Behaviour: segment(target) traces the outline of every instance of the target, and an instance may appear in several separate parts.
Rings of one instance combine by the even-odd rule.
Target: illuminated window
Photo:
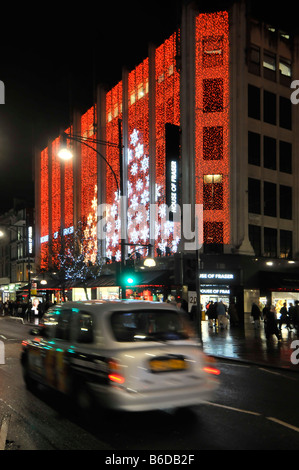
[[[219,126],[213,126],[209,127],[203,127],[203,160],[218,160],[223,158],[223,127]]]
[[[223,79],[203,79],[203,109],[205,113],[217,112],[221,112],[223,109]]]
[[[276,55],[270,52],[264,51],[263,62],[263,67],[267,69],[272,71],[276,71]]]
[[[203,192],[204,210],[223,210],[223,192],[222,175],[205,175],[203,180],[204,184]]]
[[[290,61],[289,61],[285,59],[280,59],[279,62],[279,68],[280,74],[286,77],[291,77],[292,73],[291,72],[291,65]]]

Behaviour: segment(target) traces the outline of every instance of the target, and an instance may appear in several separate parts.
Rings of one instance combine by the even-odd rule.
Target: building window
[[[289,61],[285,59],[280,58],[279,63],[279,70],[281,75],[285,76],[290,78],[292,74],[291,71],[291,65],[290,61]]]
[[[264,122],[266,122],[270,124],[276,125],[277,118],[276,115],[276,95],[272,93],[265,90],[264,91],[264,100],[263,104],[264,116]]]
[[[276,55],[270,52],[266,51],[264,51],[263,60],[263,66],[264,74],[263,72],[264,78],[274,81],[276,80]]]
[[[264,182],[264,215],[274,217],[278,216],[277,215],[277,210],[276,189],[276,183]]]
[[[289,258],[289,259],[293,257],[292,251],[292,232],[290,231],[284,230],[280,230],[280,258]]]
[[[279,171],[287,173],[292,174],[292,144],[288,142],[280,141],[279,144]]]
[[[264,230],[264,256],[269,257],[277,257],[277,230],[275,229],[265,227]]]
[[[261,196],[260,181],[249,177],[248,182],[248,209],[249,213],[251,213],[260,214],[261,212],[261,202],[260,204]]]
[[[280,186],[280,218],[292,220],[292,187],[281,185]]]
[[[223,109],[223,79],[203,79],[203,109],[204,113],[221,112]]]
[[[203,47],[203,53],[202,58],[204,67],[214,67],[223,65],[223,36],[211,36],[203,39],[202,43]]]
[[[260,165],[260,134],[248,131],[248,163],[254,165]]]
[[[223,210],[223,188],[222,175],[204,175],[203,180],[203,206],[204,210]]]
[[[252,73],[256,75],[260,75],[260,48],[254,45],[251,45],[249,51],[249,55],[248,68],[250,73]]]
[[[255,256],[261,256],[261,227],[259,226],[253,225],[249,225],[249,239],[255,253]]]
[[[203,160],[218,160],[223,158],[223,127],[217,126],[219,127],[203,127]]]
[[[204,249],[205,253],[222,253],[223,249],[223,222],[204,222]]]
[[[264,167],[269,169],[276,170],[276,140],[270,137],[266,136],[264,136],[264,153],[263,151],[264,159]]]
[[[249,117],[260,120],[260,89],[252,85],[248,85],[248,117]]]
[[[292,129],[292,104],[289,98],[280,97],[279,100],[279,123],[280,127],[287,129]]]

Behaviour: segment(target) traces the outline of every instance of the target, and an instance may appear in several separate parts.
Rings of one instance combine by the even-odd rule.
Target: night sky
[[[35,148],[44,149],[50,140],[57,136],[61,128],[65,128],[69,125],[70,110],[76,108],[83,112],[93,105],[93,82],[106,84],[109,89],[119,81],[124,66],[131,70],[148,55],[148,43],[152,42],[158,45],[174,31],[179,20],[178,10],[182,0],[152,0],[148,3],[135,0],[121,3],[110,1],[105,7],[101,1],[95,9],[92,3],[85,2],[77,6],[73,3],[65,2],[56,3],[52,2],[39,4],[28,2],[21,7],[15,5],[1,7],[0,56],[0,79],[5,83],[5,104],[0,106],[0,214],[12,208],[13,198],[28,197],[33,200],[33,159]],[[277,6],[277,2],[263,2],[263,12],[260,8],[261,2],[254,2],[257,12],[266,13],[271,20],[275,21],[279,18],[282,28],[289,25],[296,27],[299,9],[294,10],[293,2],[285,1],[283,7]],[[216,2],[218,8],[225,7],[226,2],[221,0]],[[198,3],[204,5],[204,1]]]

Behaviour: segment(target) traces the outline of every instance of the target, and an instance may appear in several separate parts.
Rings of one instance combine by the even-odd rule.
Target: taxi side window
[[[79,313],[78,322],[78,329],[76,333],[76,336],[77,342],[82,343],[93,343],[94,339],[94,333],[92,317],[90,314],[82,312]]]
[[[71,327],[70,329],[71,321],[71,311],[61,311],[58,317],[58,321],[56,327],[56,332],[55,337],[58,339],[69,340],[70,338],[70,333]]]

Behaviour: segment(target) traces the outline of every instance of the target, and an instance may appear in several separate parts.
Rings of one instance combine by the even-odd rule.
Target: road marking
[[[259,370],[270,373],[271,374],[280,376],[290,380],[296,381],[298,380],[297,377],[291,377],[283,374],[283,373],[270,370],[263,368],[259,368]]]
[[[7,339],[4,335],[0,335],[1,338],[6,339]]]
[[[206,401],[203,403],[210,405],[222,408],[228,409],[230,410],[239,412],[253,415],[257,416],[261,416],[261,414],[257,412],[254,412],[237,408],[231,407],[229,406],[216,403],[207,401]]]
[[[279,424],[288,428],[297,432],[299,432],[299,428],[283,421],[277,419],[273,417],[267,417],[268,420],[275,422]]]
[[[278,372],[274,371],[263,368],[260,367],[259,370],[267,372],[274,375],[282,375]]]
[[[3,418],[0,430],[0,451],[5,450],[7,434],[8,432],[8,426],[10,418],[10,415],[8,415]]]

